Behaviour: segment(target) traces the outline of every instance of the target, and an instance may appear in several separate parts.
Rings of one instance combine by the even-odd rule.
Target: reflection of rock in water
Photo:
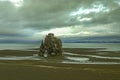
[[[55,37],[53,33],[49,33],[42,42],[40,48],[39,55],[42,56],[46,57],[49,56],[62,55],[62,44],[61,40]]]

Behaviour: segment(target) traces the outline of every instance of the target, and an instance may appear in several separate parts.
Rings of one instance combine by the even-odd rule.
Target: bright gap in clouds
[[[120,0],[115,0],[114,2],[118,4],[120,7]]]
[[[70,16],[75,16],[85,14],[95,13],[104,12],[109,12],[110,11],[109,8],[106,7],[102,4],[98,3],[94,3],[91,8],[86,8],[86,9],[83,7],[79,8],[78,11],[73,11],[75,12],[70,13]]]
[[[49,33],[53,33],[56,35],[54,36],[65,37],[77,37],[92,36],[103,36],[110,35],[114,35],[117,33],[113,30],[112,30],[114,25],[105,25],[93,27],[87,27],[81,26],[77,25],[79,26],[75,25],[77,26],[72,26],[60,28],[56,28],[43,31],[39,32],[41,31],[37,31],[33,36],[37,38],[38,37],[42,36],[43,37],[47,35]]]
[[[19,7],[23,6],[23,0],[10,0],[11,4],[12,2],[15,7]]]
[[[47,35],[49,33],[53,33],[57,36],[64,37],[74,37],[87,36],[95,35],[97,33],[93,31],[89,31],[85,29],[82,29],[85,27],[81,26],[75,26],[73,27],[69,27],[57,28],[44,31],[37,33],[37,35]],[[87,27],[87,29],[88,29],[88,28]]]
[[[21,7],[23,6],[24,0],[0,0],[1,1],[8,1],[12,3],[16,8]]]
[[[71,27],[66,27],[62,28],[58,28],[52,29],[45,31],[43,31],[39,34],[45,35],[49,33],[53,33],[57,36],[63,36],[72,32],[72,31]]]
[[[81,22],[85,21],[89,21],[93,19],[91,18],[90,18],[84,17],[86,18],[77,17],[77,20]]]

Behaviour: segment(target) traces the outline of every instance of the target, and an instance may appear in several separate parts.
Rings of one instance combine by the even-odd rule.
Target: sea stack
[[[45,56],[46,58],[46,54],[48,56],[61,56],[62,54],[62,43],[61,39],[60,39],[56,37],[55,37],[53,33],[49,33],[48,36],[47,34],[44,40],[43,39],[40,46],[39,55],[39,56],[43,56],[44,57]]]

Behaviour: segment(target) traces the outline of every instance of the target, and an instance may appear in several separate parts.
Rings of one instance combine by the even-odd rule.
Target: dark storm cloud
[[[7,2],[1,3],[1,12],[3,12],[1,16],[5,16],[7,17],[3,17],[4,21],[17,21],[19,22],[21,20],[25,21],[28,23],[24,26],[27,27],[32,27],[36,28],[38,27],[42,28],[59,27],[70,26],[79,25],[85,22],[81,22],[75,19],[78,17],[74,16],[72,19],[69,15],[73,10],[73,12],[82,7],[85,7],[82,9],[92,8],[92,5],[96,4],[97,5],[102,4],[109,9],[110,9],[110,12],[108,13],[100,13],[102,12],[97,13],[93,12],[89,14],[85,15],[84,13],[79,15],[83,17],[91,16],[93,19],[91,23],[90,24],[94,23],[93,22],[98,24],[101,23],[111,23],[111,21],[119,20],[119,15],[118,15],[120,10],[118,9],[120,8],[118,4],[113,1],[115,0],[99,0],[101,1],[95,0],[33,0],[25,0],[24,2],[24,6],[22,7],[18,10],[16,10],[12,4],[13,3]],[[106,15],[110,15],[111,16],[106,16]],[[79,16],[78,14],[77,16]]]
[[[66,26],[72,23],[67,23],[65,22],[69,19],[69,15],[70,11],[72,11],[76,6],[77,4],[78,6],[78,3],[73,1],[71,2],[68,0],[49,0],[51,1],[47,0],[35,0],[34,5],[33,3],[29,3],[28,1],[28,5],[26,2],[26,6],[22,8],[21,7],[22,16],[24,16],[27,21],[32,21],[30,22],[34,21],[33,22],[37,21],[39,23],[39,27],[36,23],[34,25],[34,27],[38,28],[41,27],[39,28],[43,27],[45,28],[56,27],[61,27]]]
[[[17,4],[14,0],[0,0],[0,36],[1,38],[8,37],[7,39],[9,39],[9,37],[25,37],[23,38],[27,40],[32,39],[38,39],[47,33],[51,31],[61,36],[69,37],[92,36],[99,36],[103,35],[107,36],[114,35],[120,35],[120,27],[119,29],[120,22],[119,24],[120,18],[119,14],[120,12],[120,0],[18,0]],[[64,33],[63,31],[64,29]]]
[[[29,35],[17,34],[0,34],[0,37],[25,37]]]

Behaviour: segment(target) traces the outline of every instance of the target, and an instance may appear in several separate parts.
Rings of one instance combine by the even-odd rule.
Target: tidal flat
[[[22,50],[0,50],[0,79],[3,80],[120,80],[120,52],[118,51],[104,51],[104,49],[102,48],[64,48],[63,56],[50,57],[46,58],[40,57],[37,55],[39,51],[38,49]]]

